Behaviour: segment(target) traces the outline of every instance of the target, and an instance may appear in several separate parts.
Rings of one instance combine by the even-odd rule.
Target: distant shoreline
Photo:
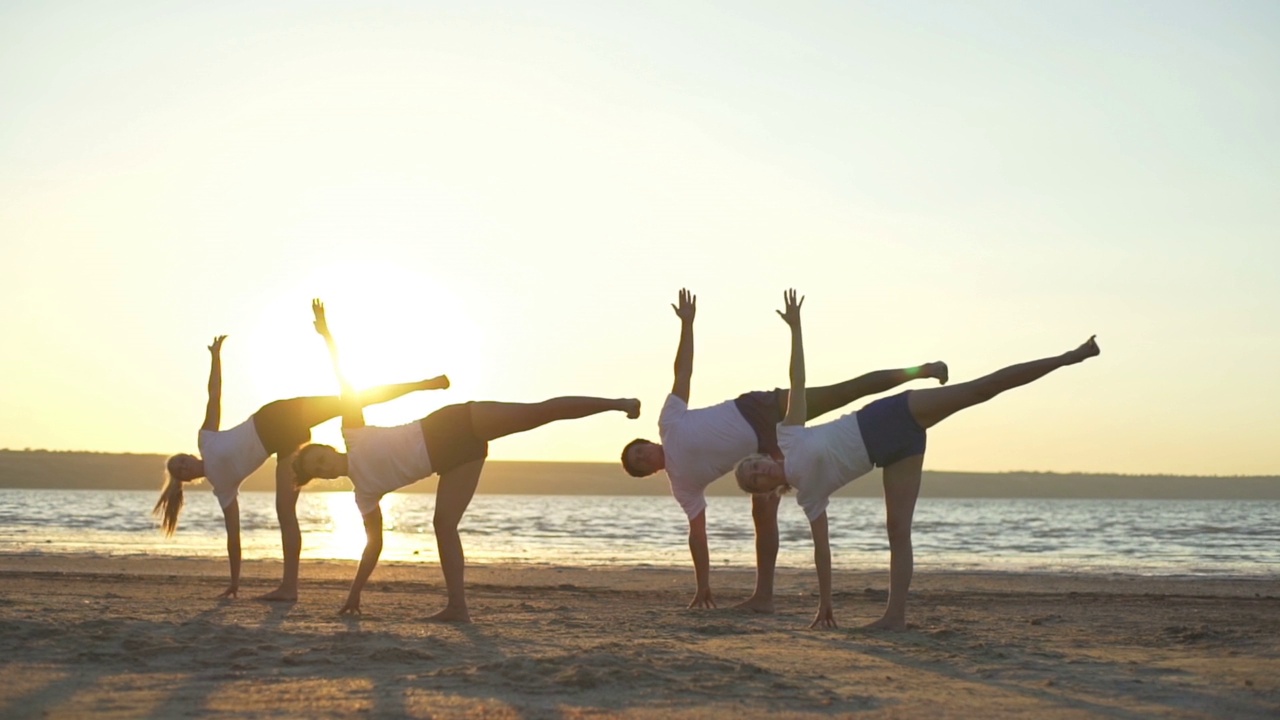
[[[925,471],[922,496],[956,498],[1171,499],[1280,500],[1280,476],[1195,476],[1017,472],[994,473]],[[76,451],[0,450],[0,488],[39,489],[158,490],[162,481],[165,456],[156,454],[100,453]],[[616,463],[489,461],[478,492],[494,494],[615,495],[669,495],[666,477],[632,478]],[[841,490],[839,496],[880,497],[881,483],[878,470]],[[246,481],[244,490],[274,490],[274,461],[270,461]],[[740,492],[729,478],[722,478],[708,488],[708,495],[736,495]],[[350,487],[344,479],[330,483],[318,483],[314,490],[344,490]],[[435,492],[434,478],[411,486],[410,492]]]

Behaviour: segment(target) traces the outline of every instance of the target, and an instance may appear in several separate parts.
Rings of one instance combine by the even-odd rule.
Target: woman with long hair
[[[323,304],[317,300],[313,303],[316,331],[325,339],[342,391],[343,433],[347,454],[326,445],[314,444],[303,447],[294,457],[294,473],[300,486],[315,478],[350,477],[368,538],[348,598],[339,614],[359,614],[361,592],[377,564],[382,548],[382,516],[379,503],[382,495],[438,473],[439,477],[433,523],[448,599],[444,609],[428,617],[427,621],[470,622],[464,587],[465,558],[457,527],[475,492],[488,451],[489,441],[561,420],[580,418],[609,411],[620,411],[633,419],[639,416],[640,402],[634,399],[608,399],[592,397],[559,397],[536,403],[474,402],[447,406],[417,421],[394,427],[366,427],[360,404],[353,396],[339,363],[337,346],[327,326]]]
[[[760,454],[745,457],[734,470],[740,488],[753,495],[785,492],[792,488],[811,525],[820,597],[819,609],[810,627],[836,627],[832,605],[827,505],[832,493],[877,466],[883,468],[887,531],[890,545],[890,587],[887,608],[881,618],[866,627],[874,629],[905,630],[906,599],[913,572],[911,525],[920,487],[927,430],[958,411],[987,401],[1006,391],[1032,382],[1059,368],[1079,363],[1101,353],[1093,337],[1064,354],[1010,366],[978,379],[948,386],[907,391],[875,402],[831,422],[806,427],[805,368],[800,316],[802,301],[792,289],[784,294],[784,311],[777,311],[791,330],[790,383],[787,412],[777,431],[783,460]]]
[[[211,358],[206,414],[198,436],[199,456],[185,453],[172,456],[166,461],[167,477],[153,512],[167,537],[176,531],[184,499],[183,485],[203,477],[207,479],[223,511],[230,568],[230,584],[220,597],[232,598],[238,595],[241,563],[240,530],[238,496],[242,483],[272,455],[276,456],[276,509],[281,531],[284,565],[282,582],[277,589],[258,598],[264,600],[293,601],[297,598],[301,535],[296,513],[297,489],[293,480],[290,458],[298,448],[310,441],[312,427],[340,415],[340,398],[331,396],[303,397],[275,401],[264,406],[242,423],[228,430],[220,430],[221,374],[220,351],[226,335],[219,335],[208,348]],[[384,402],[413,391],[448,388],[449,383],[445,375],[419,382],[379,386],[358,394],[353,401],[364,405]]]

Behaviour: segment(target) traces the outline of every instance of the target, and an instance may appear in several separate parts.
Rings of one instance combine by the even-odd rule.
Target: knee
[[[908,521],[890,520],[886,522],[886,530],[891,547],[909,546],[911,542],[911,523]]]

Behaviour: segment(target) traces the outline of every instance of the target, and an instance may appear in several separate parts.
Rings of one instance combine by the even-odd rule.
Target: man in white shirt
[[[660,444],[642,439],[633,440],[622,451],[622,464],[630,475],[641,478],[665,469],[673,496],[684,510],[689,522],[689,545],[695,570],[697,592],[689,607],[715,607],[709,580],[710,563],[706,532],[706,487],[732,470],[739,459],[756,452],[779,456],[776,428],[787,408],[788,390],[780,389],[748,393],[706,408],[688,408],[693,362],[693,323],[696,312],[696,297],[683,288],[673,309],[683,323],[674,368],[674,385],[659,415]],[[935,362],[912,368],[876,371],[838,384],[806,390],[810,419],[846,405],[859,398],[889,390],[915,378],[935,378],[945,384],[948,376],[945,363]],[[757,562],[756,585],[751,597],[735,607],[766,613],[773,612],[773,579],[778,549],[777,497],[753,496],[753,516]]]

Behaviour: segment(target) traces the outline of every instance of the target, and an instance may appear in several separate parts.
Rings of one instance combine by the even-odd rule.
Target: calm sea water
[[[1053,571],[1163,575],[1280,576],[1280,501],[922,499],[917,507],[914,537],[917,567],[928,569]],[[688,565],[687,524],[679,507],[668,497],[477,495],[463,521],[463,541],[470,561],[567,565]],[[0,490],[0,553],[224,557],[225,539],[221,514],[212,495],[198,487],[189,494],[177,536],[164,539],[149,514],[156,493],[132,491]],[[360,517],[349,492],[303,493],[298,511],[304,536],[303,558],[358,559],[365,540]],[[885,567],[888,556],[881,500],[835,497],[828,512],[834,565],[851,569]],[[434,494],[392,494],[383,499],[385,526],[384,560],[435,562],[437,557],[431,523]],[[754,562],[750,501],[745,497],[709,497],[708,524],[714,564],[751,567]],[[245,559],[280,557],[272,494],[251,492],[240,497]],[[812,567],[809,524],[789,497],[780,514],[781,536],[780,567]]]

